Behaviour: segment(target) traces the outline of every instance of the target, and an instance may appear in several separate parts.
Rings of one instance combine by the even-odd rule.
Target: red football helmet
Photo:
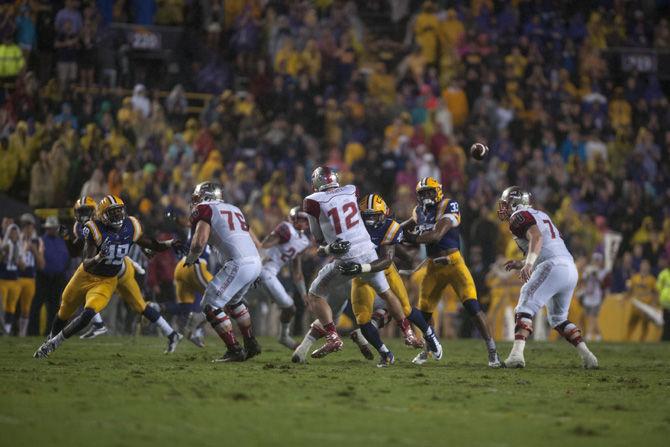
[[[510,217],[519,206],[530,206],[530,194],[517,186],[511,186],[504,190],[498,202],[498,206],[497,213],[500,220],[505,221],[509,219]]]
[[[328,189],[335,188],[339,187],[339,175],[335,169],[325,166],[320,166],[315,169],[312,174],[312,186],[314,191],[323,191]]]

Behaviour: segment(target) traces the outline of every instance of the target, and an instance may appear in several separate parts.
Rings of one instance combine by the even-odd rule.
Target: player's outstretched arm
[[[210,224],[202,220],[199,220],[192,238],[188,255],[186,257],[185,264],[190,265],[195,264],[205,248],[209,239],[211,229]]]
[[[531,225],[526,232],[526,237],[529,242],[528,251],[524,265],[521,269],[519,275],[524,283],[530,279],[535,263],[538,258],[542,248],[542,235],[537,225]]]
[[[277,245],[281,242],[281,236],[274,231],[268,235],[264,238],[260,245],[260,248],[267,249]]]
[[[84,269],[88,269],[100,263],[106,257],[108,253],[107,240],[102,243],[98,251],[97,246],[88,239],[84,239],[84,246],[82,252],[82,262]]]
[[[417,244],[428,244],[435,243],[442,239],[449,230],[454,227],[453,223],[450,219],[446,218],[440,218],[432,229],[415,236],[411,236],[407,237],[410,233],[405,233],[405,239],[406,239]]]
[[[357,275],[361,273],[376,272],[382,271],[390,267],[393,261],[396,246],[388,244],[389,245],[381,245],[380,250],[380,257],[371,263],[367,264],[362,264],[355,262],[344,262],[338,265],[338,268],[342,274],[349,276]]]
[[[180,240],[176,239],[172,239],[161,241],[159,241],[152,237],[149,237],[144,234],[142,234],[136,243],[142,248],[150,250],[156,252],[161,252],[171,248],[179,248],[183,244]]]

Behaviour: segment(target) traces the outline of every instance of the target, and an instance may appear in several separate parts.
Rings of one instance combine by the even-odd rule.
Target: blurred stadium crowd
[[[580,294],[586,317],[596,312],[607,293],[633,296],[654,307],[661,303],[670,322],[670,221],[670,111],[667,86],[652,73],[611,71],[603,55],[613,46],[670,50],[669,2],[582,1],[449,1],[369,0],[365,2],[260,0],[50,1],[0,1],[0,75],[4,83],[0,111],[0,192],[35,209],[69,208],[79,195],[119,194],[147,228],[167,233],[178,231],[164,212],[188,213],[188,197],[195,183],[216,178],[225,186],[226,198],[243,208],[256,234],[265,235],[309,192],[306,177],[321,162],[340,169],[345,182],[355,182],[364,193],[380,192],[400,220],[407,217],[415,203],[414,189],[417,179],[429,175],[441,180],[447,195],[460,201],[463,216],[462,247],[482,295],[491,302],[507,279],[499,260],[520,255],[495,218],[496,197],[507,185],[517,184],[531,191],[536,204],[552,213],[584,276]],[[151,70],[136,70],[108,31],[112,22],[173,26],[184,32],[177,54],[179,77],[169,70],[156,78]],[[148,292],[164,296],[171,287],[174,260],[156,256],[148,266]],[[470,159],[466,150],[475,140],[489,143],[490,156],[481,162]],[[209,92],[207,103],[195,114],[186,92]],[[11,242],[8,220],[3,226],[5,246]]]

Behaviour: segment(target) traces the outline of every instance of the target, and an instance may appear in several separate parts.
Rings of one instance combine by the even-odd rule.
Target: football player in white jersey
[[[278,342],[292,350],[298,345],[290,336],[290,324],[296,310],[293,299],[286,291],[277,276],[284,265],[290,261],[292,279],[301,298],[305,301],[307,293],[303,274],[301,254],[311,245],[311,238],[306,232],[309,226],[308,215],[298,206],[290,210],[288,220],[280,223],[261,243],[261,247],[266,250],[266,254],[260,276],[260,280],[272,299],[281,309],[280,319],[281,330]]]
[[[511,186],[503,192],[498,202],[498,218],[509,223],[509,227],[517,244],[526,256],[525,260],[510,260],[505,265],[507,270],[519,270],[519,277],[525,283],[521,288],[519,300],[515,310],[515,340],[511,353],[504,363],[508,367],[520,367],[525,367],[524,350],[526,338],[533,332],[532,319],[540,309],[546,305],[549,324],[577,349],[585,368],[593,369],[598,367],[598,360],[588,348],[582,337],[580,329],[568,319],[569,308],[578,279],[578,274],[573,258],[549,216],[543,212],[532,208],[530,204],[530,194],[517,186]]]
[[[383,272],[371,272],[370,263],[378,259],[376,249],[360,215],[357,188],[351,185],[340,187],[337,173],[329,167],[319,167],[312,173],[312,185],[314,193],[304,199],[303,209],[309,216],[310,231],[319,245],[319,253],[333,256],[337,258],[323,267],[309,288],[308,302],[312,311],[318,318],[326,333],[326,344],[312,353],[312,358],[319,358],[342,348],[343,343],[336,331],[331,309],[327,301],[331,289],[350,278],[344,275],[337,266],[342,262],[354,262],[360,265],[360,271],[357,277],[374,288],[378,295],[388,303],[389,311],[403,332],[406,344],[416,347],[423,347],[423,341],[416,338],[409,322],[404,315],[401,303],[391,290]],[[373,343],[369,333],[366,337],[370,343],[379,345],[381,360],[379,366],[384,366],[394,363],[394,356],[383,343]]]
[[[195,264],[208,243],[217,250],[224,265],[207,285],[202,301],[203,313],[210,324],[227,346],[227,352],[217,362],[243,361],[260,353],[260,347],[252,333],[250,315],[243,298],[260,274],[262,265],[258,251],[249,232],[249,227],[244,216],[239,208],[222,200],[222,189],[217,183],[204,182],[197,185],[192,196],[192,213],[191,217],[192,237],[189,252],[184,262],[186,266]],[[228,315],[232,316],[237,322],[244,339],[244,348],[237,342]],[[188,322],[191,328],[197,327],[197,317]]]

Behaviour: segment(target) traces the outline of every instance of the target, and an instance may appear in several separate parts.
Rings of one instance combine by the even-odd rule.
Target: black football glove
[[[360,263],[350,261],[348,262],[343,262],[338,265],[338,269],[343,275],[348,276],[354,276],[362,273],[362,268]]]
[[[339,255],[344,254],[348,252],[350,247],[350,242],[337,238],[335,241],[329,244],[329,254]]]

